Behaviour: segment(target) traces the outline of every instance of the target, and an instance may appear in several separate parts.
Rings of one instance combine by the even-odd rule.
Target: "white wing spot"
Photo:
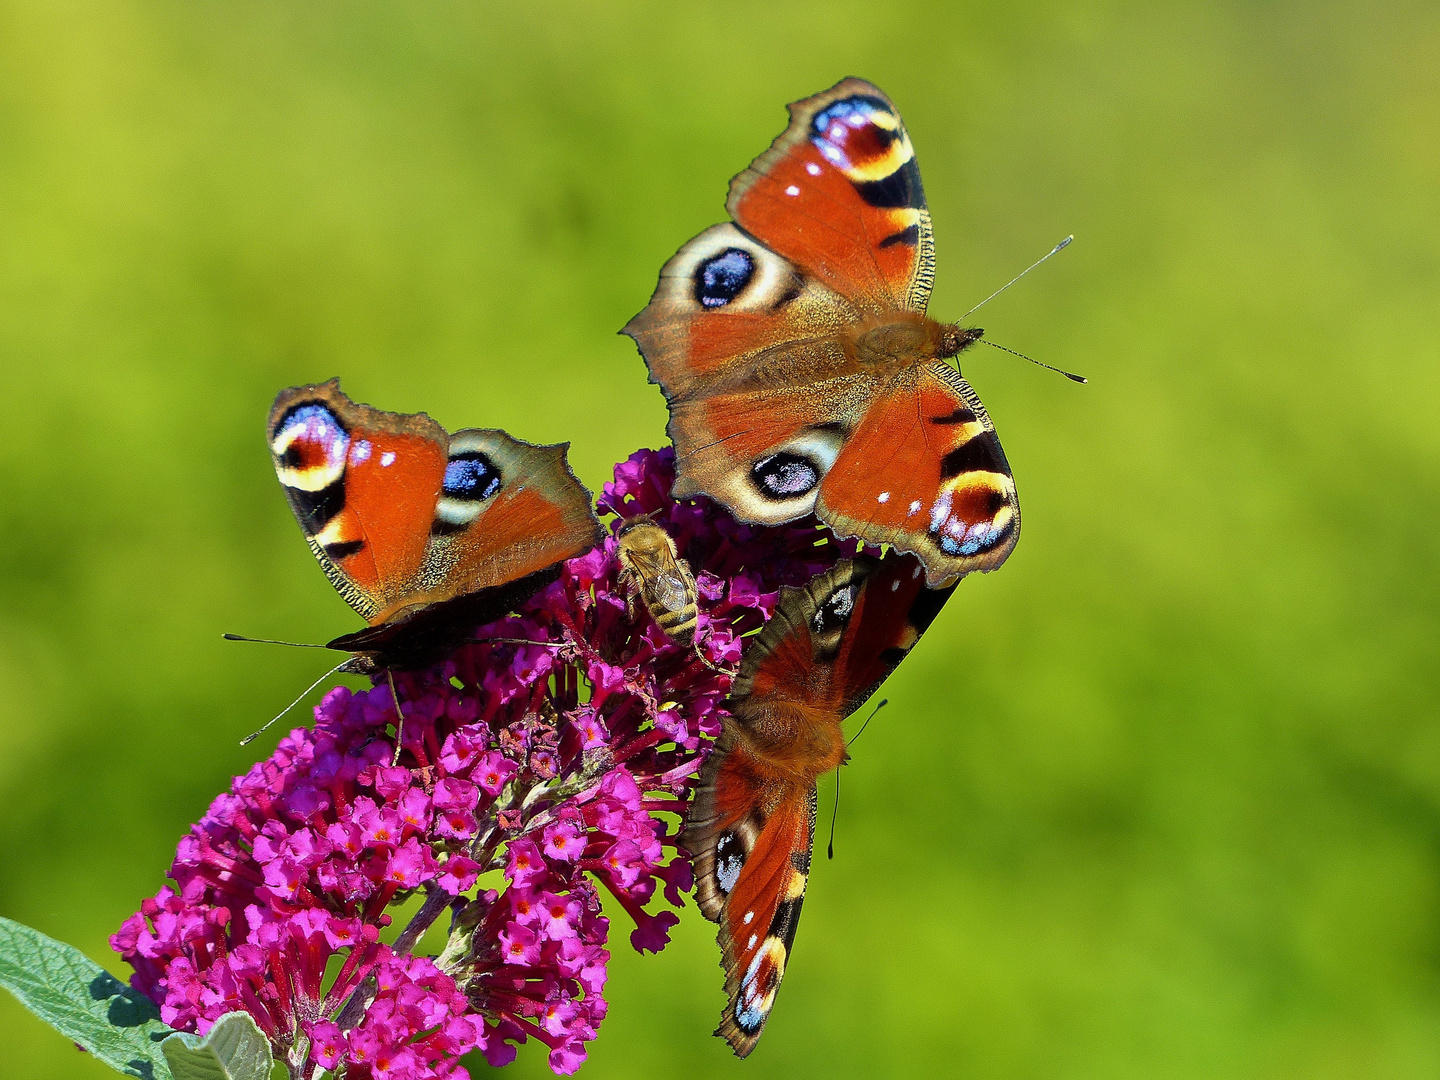
[[[950,515],[953,496],[952,492],[946,490],[932,506],[930,518],[932,530],[940,530],[941,525],[945,523]]]
[[[900,584],[899,580],[892,581],[891,590],[893,592],[898,591]]]
[[[743,921],[746,926],[752,921],[754,917],[754,911],[750,911],[745,914]]]
[[[351,449],[351,459],[353,463],[360,464],[369,459],[371,453],[372,447],[370,442],[362,439],[357,441]]]
[[[747,949],[754,948],[757,940],[757,935],[752,934],[749,938],[747,944]]]
[[[800,188],[795,185],[790,185],[785,189],[787,196],[797,196],[800,192]]]
[[[382,467],[388,467],[396,460],[396,453],[392,451],[384,451],[381,456],[381,463]]]
[[[818,164],[811,162],[806,165],[806,169],[809,174],[813,176],[818,176],[822,172],[821,168]]]
[[[917,499],[909,505],[907,516],[912,515],[919,511],[921,504]]]
[[[716,871],[719,885],[724,892],[728,894],[733,888],[739,876],[743,864],[741,859],[735,854],[730,854],[719,859],[716,864]]]
[[[890,497],[890,492],[886,491],[881,493],[877,497],[877,502],[881,504],[887,503]]]

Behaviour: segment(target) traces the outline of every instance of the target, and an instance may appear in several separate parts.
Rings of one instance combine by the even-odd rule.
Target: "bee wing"
[[[658,575],[652,579],[651,602],[662,606],[669,611],[677,612],[683,610],[693,602],[685,579],[676,570],[672,569]]]

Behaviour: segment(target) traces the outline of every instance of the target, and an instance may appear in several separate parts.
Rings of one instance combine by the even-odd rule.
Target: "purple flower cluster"
[[[296,729],[215,802],[179,845],[168,885],[123,924],[111,943],[135,969],[133,984],[159,1003],[168,1025],[201,1032],[230,1010],[249,1011],[296,1077],[341,1068],[354,1080],[467,1076],[459,1057],[476,1049],[493,1065],[506,1064],[529,1037],[544,1043],[554,1072],[574,1073],[606,1012],[609,919],[600,912],[604,893],[632,918],[631,946],[658,952],[678,918],[670,909],[647,910],[657,891],[676,909],[692,885],[691,863],[675,841],[709,738],[718,733],[728,678],[669,641],[641,605],[628,603],[612,535],[512,615],[486,628],[437,668],[393,676],[404,717],[399,724],[388,681],[362,692],[333,689],[315,711],[314,729]],[[738,665],[742,638],[770,617],[782,585],[802,583],[834,562],[840,548],[810,520],[771,530],[739,524],[707,500],[672,502],[673,453],[640,451],[618,466],[598,508],[623,518],[646,513],[669,532],[697,575],[700,650],[720,669]],[[447,944],[432,960],[408,955],[425,931],[447,908],[452,913]],[[388,932],[393,906],[421,895],[424,901],[397,937]]]

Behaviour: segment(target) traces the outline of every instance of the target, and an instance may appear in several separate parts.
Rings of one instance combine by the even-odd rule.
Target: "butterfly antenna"
[[[1058,373],[1075,382],[1086,385],[1089,381],[1084,376],[1064,370],[1037,360],[1021,352],[996,343],[988,339],[982,338],[981,343],[1019,357],[1039,366]]]
[[[827,846],[827,859],[833,860],[834,840],[840,791],[840,772],[837,766],[836,775],[836,788],[829,842]],[[888,699],[882,699],[864,722],[859,730],[847,742],[847,747],[855,742],[881,708],[888,704]]]
[[[882,699],[875,707],[871,714],[864,722],[859,730],[846,743],[847,748],[857,740],[877,713],[888,704],[888,699]]]
[[[1014,284],[1034,269],[1069,245],[1074,239],[1073,234],[1063,239],[1050,251],[976,305],[963,314],[958,321],[962,322],[974,312]]]
[[[292,647],[300,647],[326,649],[327,645],[311,643],[298,643],[273,639],[259,639],[225,632],[222,636],[223,640],[255,643],[274,644]]]
[[[393,671],[387,668],[386,673],[388,683],[391,691],[397,714],[395,750],[391,767],[398,766],[403,746],[403,726],[404,718],[398,693],[393,676]]]
[[[836,767],[836,784],[834,804],[832,812],[832,820],[830,832],[829,842],[827,846],[827,860],[833,860],[834,850],[834,840],[840,789],[840,768]]]
[[[323,682],[335,674],[351,658],[347,658],[321,676],[283,710],[260,728],[240,741],[241,746],[247,745],[298,705],[311,692]]]

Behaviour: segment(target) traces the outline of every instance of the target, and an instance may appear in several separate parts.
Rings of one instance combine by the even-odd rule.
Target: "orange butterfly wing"
[[[588,493],[567,468],[564,446],[533,446],[494,430],[464,430],[451,435],[427,416],[388,413],[349,400],[335,381],[283,390],[271,410],[267,433],[278,479],[318,561],[341,594],[372,628],[335,640],[331,647],[376,654],[378,667],[425,664],[459,630],[504,613],[555,575],[559,563],[591,548],[601,536]]]
[[[992,570],[1005,560],[1019,536],[1020,512],[1010,468],[982,404],[966,382],[948,365],[932,361],[898,374],[885,394],[874,400],[819,486],[816,513],[841,535],[863,536],[870,544],[888,543],[922,557],[932,585],[954,580],[957,573]]]
[[[755,1046],[773,1004],[793,943],[808,876],[815,822],[816,784],[802,786],[777,780],[728,724],[707,763],[696,805],[682,843],[696,852],[697,900],[707,918],[722,923],[718,938],[729,999],[716,1034],[726,1038],[738,1056],[745,1057]]]
[[[914,645],[954,588],[926,590],[922,566],[914,558],[892,554],[880,560],[865,556],[841,562],[800,589],[786,589],[770,621],[749,646],[727,704],[732,715],[705,765],[681,843],[694,855],[697,901],[706,917],[718,922],[728,1000],[718,1031],[742,1058],[753,1049],[770,1014],[794,941],[812,856],[817,776],[845,760],[842,720],[860,706]]]
[[[913,148],[897,110],[883,92],[864,80],[849,77],[826,91],[790,105],[791,123],[766,152],[732,180],[727,209],[737,223],[747,232],[836,291],[877,312],[899,309],[924,312],[934,278],[933,232]]]
[[[923,316],[933,278],[933,236],[914,153],[897,111],[881,91],[861,80],[851,79],[790,107],[792,122],[773,145],[732,182],[728,206],[737,223],[714,226],[687,244],[664,266],[652,302],[626,326],[670,405],[669,435],[677,451],[676,498],[708,495],[743,520],[775,525],[814,512],[838,533],[914,553],[923,560],[932,586],[1002,564],[1018,538],[1020,516],[1014,481],[989,419],[969,383],[937,357],[942,327]],[[864,336],[877,328],[905,344],[892,364]]]

